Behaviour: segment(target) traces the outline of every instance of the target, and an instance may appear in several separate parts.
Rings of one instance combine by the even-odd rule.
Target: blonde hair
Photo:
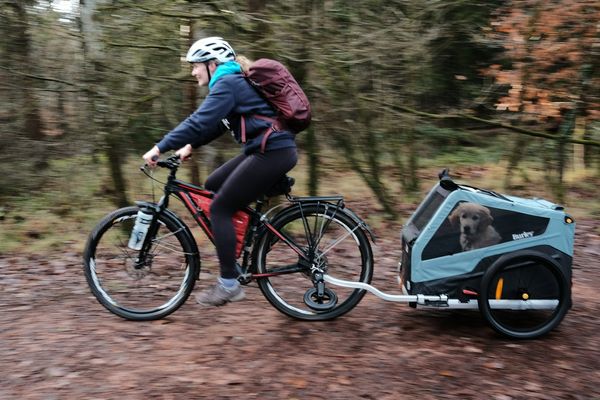
[[[243,72],[248,72],[249,69],[252,63],[252,61],[246,57],[242,55],[237,55],[235,59],[235,60],[241,67]]]

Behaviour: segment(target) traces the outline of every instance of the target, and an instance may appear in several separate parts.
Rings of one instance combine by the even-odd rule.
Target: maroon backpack
[[[249,83],[257,90],[266,101],[277,110],[278,114],[276,118],[271,118],[258,115],[252,116],[274,122],[272,126],[263,137],[261,148],[263,152],[268,137],[273,130],[287,129],[295,133],[301,132],[309,126],[311,119],[311,108],[307,97],[297,82],[285,66],[274,60],[262,58],[253,63],[244,75]],[[245,142],[245,122],[242,116],[242,141]]]

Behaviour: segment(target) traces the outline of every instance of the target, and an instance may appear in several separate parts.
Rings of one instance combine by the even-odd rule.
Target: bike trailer
[[[571,270],[573,253],[575,222],[561,206],[539,198],[527,199],[454,183],[443,170],[439,180],[404,226],[402,232],[402,259],[399,270],[399,279],[404,293],[410,295],[441,295],[455,302],[444,302],[444,306],[454,305],[458,308],[467,308],[474,303],[484,314],[497,308],[524,309],[546,307],[556,311],[556,326],[571,305]],[[553,328],[544,323],[544,332],[528,327],[523,338],[535,337]],[[510,329],[506,334],[516,337],[514,330]]]

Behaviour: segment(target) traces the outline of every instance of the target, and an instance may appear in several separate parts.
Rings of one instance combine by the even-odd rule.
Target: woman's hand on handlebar
[[[187,144],[187,145],[177,150],[175,154],[178,155],[181,160],[185,160],[191,157],[193,149],[192,148],[191,144]]]
[[[151,167],[155,167],[159,158],[160,154],[160,151],[157,146],[154,146],[153,148],[143,155],[143,158],[146,164],[147,165]]]
[[[171,163],[176,163],[178,167],[180,162],[191,156],[192,150],[192,146],[188,144],[180,149],[172,156],[166,159],[161,161],[160,158],[161,153],[158,147],[156,145],[142,156],[145,162],[145,166],[153,168],[157,166],[166,167],[171,168],[168,166],[173,164]]]

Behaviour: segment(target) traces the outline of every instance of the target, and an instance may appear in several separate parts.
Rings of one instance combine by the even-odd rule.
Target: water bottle
[[[137,214],[134,226],[129,240],[128,247],[134,250],[141,250],[143,244],[151,221],[153,216],[150,210],[139,210]]]

